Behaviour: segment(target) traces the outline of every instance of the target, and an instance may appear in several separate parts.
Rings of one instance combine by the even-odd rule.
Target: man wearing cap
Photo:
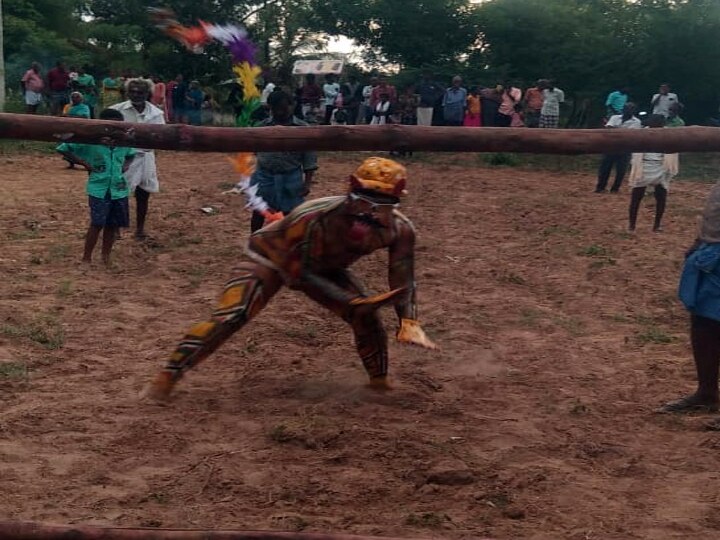
[[[160,400],[168,398],[174,386],[186,372],[211,354],[232,335],[258,314],[283,285],[302,292],[344,319],[353,329],[357,350],[370,379],[370,387],[382,390],[390,388],[387,377],[388,367],[387,336],[376,310],[385,305],[394,304],[399,321],[397,340],[431,349],[436,347],[425,334],[417,320],[414,272],[414,251],[415,233],[411,221],[397,210],[401,196],[405,194],[406,169],[390,159],[368,158],[349,179],[349,189],[346,195],[316,199],[303,204],[285,217],[252,234],[244,255],[210,319],[192,327],[178,346],[165,367],[145,391],[145,395]],[[367,294],[348,268],[362,257],[385,247],[389,252],[389,293]]]

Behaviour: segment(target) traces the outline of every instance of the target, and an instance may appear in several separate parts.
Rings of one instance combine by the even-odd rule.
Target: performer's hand
[[[281,212],[276,212],[267,210],[261,213],[265,220],[265,225],[267,225],[280,220],[284,218],[284,214]]]
[[[400,296],[408,290],[405,287],[392,290],[388,292],[367,297],[363,296],[358,297],[350,301],[350,305],[357,311],[364,312],[369,312],[374,311],[386,305],[393,304],[400,300]]]
[[[418,321],[407,319],[402,319],[400,328],[397,335],[397,341],[401,343],[414,344],[425,348],[434,350],[438,348],[426,335],[422,329]]]

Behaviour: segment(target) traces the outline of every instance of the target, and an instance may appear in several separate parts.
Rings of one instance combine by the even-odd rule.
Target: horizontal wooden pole
[[[387,537],[381,537],[346,535],[265,531],[219,531],[176,529],[138,528],[109,528],[82,526],[54,526],[31,523],[0,522],[0,539],[5,540],[410,540]]]
[[[649,151],[673,153],[678,152],[720,152],[720,128],[696,127],[657,129],[554,129],[431,127],[397,125],[375,126],[333,126],[238,128],[198,127],[176,124],[162,126],[6,113],[0,115],[0,138],[60,142],[98,143],[105,136],[120,145],[159,149],[205,152],[274,151],[377,151],[406,150],[440,152],[505,152],[559,154],[623,153]]]

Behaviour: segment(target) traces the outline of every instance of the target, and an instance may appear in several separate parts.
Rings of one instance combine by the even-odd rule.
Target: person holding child
[[[86,235],[83,258],[83,263],[91,263],[92,255],[102,230],[103,234],[102,247],[102,260],[105,265],[109,264],[111,251],[120,228],[129,226],[129,214],[128,205],[129,189],[125,174],[135,154],[134,148],[117,147],[104,140],[104,144],[93,145],[87,144],[63,143],[56,148],[68,161],[79,164],[87,170],[89,174],[86,189],[89,198],[90,224]],[[123,116],[118,110],[106,109],[100,113],[100,120],[123,121]]]

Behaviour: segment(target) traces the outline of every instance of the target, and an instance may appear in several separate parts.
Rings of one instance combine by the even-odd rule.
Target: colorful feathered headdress
[[[246,30],[241,26],[229,24],[220,25],[199,21],[198,26],[188,27],[180,24],[171,10],[160,8],[151,8],[149,11],[156,26],[167,35],[180,42],[191,52],[198,54],[203,52],[205,46],[214,41],[218,42],[228,49],[233,59],[233,70],[236,80],[243,90],[243,106],[241,114],[236,118],[236,125],[240,127],[250,127],[254,125],[254,114],[260,106],[261,95],[257,87],[257,79],[262,71],[256,62],[256,46],[249,38]],[[268,223],[283,218],[282,213],[272,211],[268,204],[257,194],[257,186],[250,186],[250,180],[255,168],[255,156],[251,153],[240,153],[236,156],[229,159],[236,171],[240,176],[240,180],[230,192],[246,194],[249,208],[262,214]]]

